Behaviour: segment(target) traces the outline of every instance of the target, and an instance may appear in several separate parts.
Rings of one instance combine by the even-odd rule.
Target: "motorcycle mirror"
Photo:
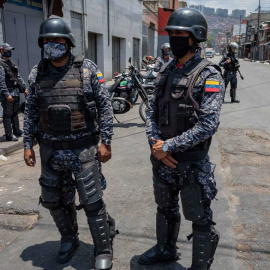
[[[131,57],[130,57],[128,62],[131,64]]]

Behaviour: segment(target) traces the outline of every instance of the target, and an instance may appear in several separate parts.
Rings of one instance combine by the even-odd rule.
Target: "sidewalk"
[[[15,141],[5,141],[5,137],[4,134],[5,134],[3,125],[2,120],[2,118],[0,118],[0,155],[4,155],[5,156],[13,152],[22,148],[23,148],[23,138],[21,137],[20,136],[19,141],[13,142]],[[20,129],[23,129],[23,114],[21,114],[19,115],[20,125]]]

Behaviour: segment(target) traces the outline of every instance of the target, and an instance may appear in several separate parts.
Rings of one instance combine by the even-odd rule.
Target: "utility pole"
[[[257,36],[257,40],[259,46],[259,31],[260,21],[261,5],[260,4],[261,0],[259,0],[258,15],[258,21]]]
[[[240,19],[239,30],[239,50],[241,53],[242,55],[241,44],[241,27],[242,15],[240,15]],[[237,56],[240,57],[240,55]],[[238,53],[239,55],[239,52]]]

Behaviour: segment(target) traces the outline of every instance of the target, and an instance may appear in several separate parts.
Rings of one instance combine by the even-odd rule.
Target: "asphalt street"
[[[219,192],[212,205],[216,227],[222,235],[211,270],[270,270],[270,209],[270,168],[270,94],[270,65],[241,61],[241,70],[246,80],[239,82],[237,94],[241,104],[231,104],[228,90],[222,109],[219,130],[214,137],[210,153],[212,163],[216,164],[215,175]],[[191,223],[183,219],[178,240],[178,245],[181,258],[178,262],[150,267],[142,267],[137,262],[139,255],[156,243],[155,236],[155,219],[156,207],[153,195],[151,167],[149,158],[150,152],[145,133],[145,126],[139,116],[139,106],[137,105],[128,113],[118,117],[121,123],[113,125],[115,133],[112,145],[113,153],[112,159],[102,167],[107,180],[107,187],[104,197],[109,213],[115,218],[119,233],[114,242],[114,270],[134,270],[159,269],[182,270],[190,266],[192,245],[185,237],[191,233]],[[47,210],[38,205],[40,190],[38,183],[40,172],[40,161],[37,147],[36,146],[37,165],[33,168],[26,167],[23,160],[23,151],[19,150],[8,156],[8,161],[0,163],[0,207],[16,209],[19,214],[25,214],[29,209],[29,215],[33,216],[39,211],[39,218],[36,225],[16,227],[13,231],[6,230],[1,234],[6,236],[8,243],[2,243],[2,250],[0,254],[0,270],[40,269],[52,270],[69,269],[94,269],[93,244],[83,210],[79,212],[79,228],[81,244],[72,260],[63,266],[56,263],[57,252],[59,245],[59,234]],[[215,57],[213,61],[218,62],[221,58]],[[9,241],[8,234],[12,236]]]

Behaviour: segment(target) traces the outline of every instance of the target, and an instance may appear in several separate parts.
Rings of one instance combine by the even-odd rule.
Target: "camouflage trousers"
[[[49,168],[61,175],[61,182],[58,183],[59,194],[59,198],[61,205],[65,206],[66,205],[75,203],[75,194],[77,186],[76,180],[74,179],[74,175],[78,174],[82,169],[82,164],[80,160],[76,154],[71,150],[54,150],[48,160],[48,164]],[[95,151],[95,161],[99,168],[100,179],[102,191],[106,189],[106,180],[102,173],[102,169],[101,164],[98,160],[97,149]]]
[[[225,70],[224,74],[225,84],[225,91],[226,89],[230,82],[231,89],[230,87],[230,97],[234,99],[236,97],[237,81],[237,76],[236,72],[226,72]]]
[[[215,165],[210,162],[209,155],[206,158],[198,162],[193,162],[199,170],[198,179],[197,179],[202,189],[203,194],[203,198],[206,202],[205,211],[205,216],[212,217],[212,211],[210,207],[211,203],[211,200],[213,200],[218,192],[215,181],[214,176]],[[179,210],[180,212],[179,201],[179,191],[184,187],[184,181],[179,172],[177,168],[171,168],[162,163],[161,163],[157,170],[158,177],[160,181],[167,184],[172,190],[170,206],[166,207],[166,212],[168,212],[173,216],[180,216]]]

